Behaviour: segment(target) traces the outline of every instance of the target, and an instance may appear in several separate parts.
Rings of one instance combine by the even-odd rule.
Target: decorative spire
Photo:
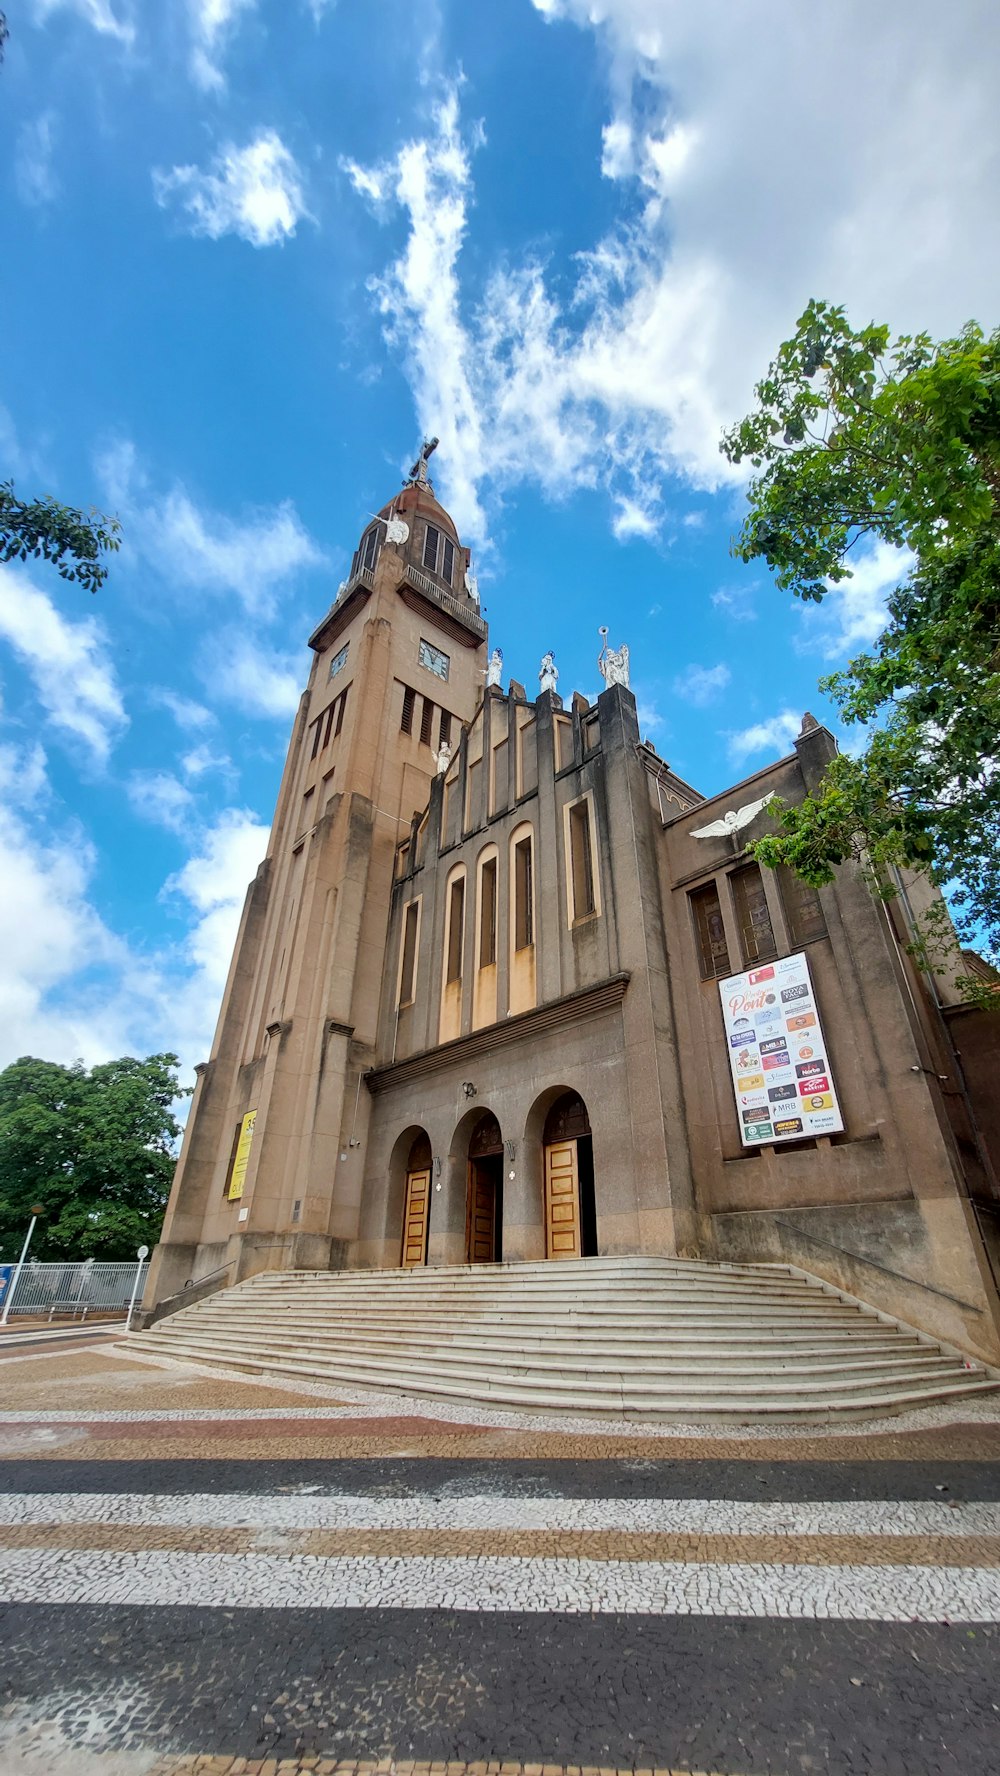
[[[412,466],[404,485],[415,485],[421,488],[426,488],[433,494],[434,490],[428,476],[428,460],[438,445],[439,439],[435,436],[430,439],[424,438],[420,452],[416,461]]]
[[[627,644],[623,644],[617,651],[608,646],[608,627],[602,626],[599,630],[603,643],[602,649],[597,662],[600,671],[607,685],[619,684],[626,688],[630,686],[629,673],[629,649]]]

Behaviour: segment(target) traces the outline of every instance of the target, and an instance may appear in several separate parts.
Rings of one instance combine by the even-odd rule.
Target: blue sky
[[[8,0],[10,40],[0,78],[0,202],[3,206],[0,476],[120,515],[125,544],[96,598],[37,566],[0,568],[0,1064],[25,1051],[61,1059],[175,1048],[186,1066],[207,1055],[244,889],[263,852],[291,719],[308,664],[306,637],[333,597],[368,513],[394,493],[424,431],[440,436],[435,484],[474,552],[485,607],[508,673],[533,686],[542,650],[554,647],[563,691],[596,692],[600,624],[629,646],[643,729],[677,770],[711,794],[786,751],[805,707],[829,716],[815,680],[872,638],[900,563],[879,550],[820,611],[804,612],[728,553],[742,516],[742,486],[717,453],[720,429],[748,409],[753,385],[811,294],[846,303],[853,318],[945,333],[971,317],[995,326],[1000,285],[1000,29],[994,0],[807,3],[775,0],[495,0],[483,7],[452,0]]]

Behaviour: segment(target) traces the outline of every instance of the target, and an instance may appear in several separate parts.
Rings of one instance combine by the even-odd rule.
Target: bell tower
[[[449,753],[483,697],[488,639],[465,549],[450,517],[437,501],[427,469],[437,439],[426,442],[402,489],[366,526],[336,600],[308,639],[313,661],[292,732],[266,855],[248,891],[212,1050],[201,1066],[162,1235],[151,1266],[146,1305],[225,1265],[230,1284],[260,1269],[337,1267],[347,1242],[357,1237],[370,1098],[360,1085],[374,1058],[395,850],[425,806],[443,748]]]

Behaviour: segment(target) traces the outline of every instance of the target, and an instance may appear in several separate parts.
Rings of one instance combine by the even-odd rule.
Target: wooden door
[[[550,1143],[545,1148],[546,1255],[551,1259],[574,1258],[582,1254],[579,1179],[576,1140]]]
[[[407,1172],[402,1255],[402,1268],[420,1267],[426,1263],[430,1194],[430,1169]]]
[[[474,1263],[491,1263],[495,1260],[496,1192],[495,1182],[487,1166],[477,1161],[471,1161],[469,1168],[467,1245],[468,1261]]]

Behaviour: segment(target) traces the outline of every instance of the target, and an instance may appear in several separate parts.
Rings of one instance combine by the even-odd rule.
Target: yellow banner
[[[243,1117],[233,1162],[227,1195],[230,1202],[243,1197],[244,1184],[252,1143],[257,1111],[253,1110]]]

